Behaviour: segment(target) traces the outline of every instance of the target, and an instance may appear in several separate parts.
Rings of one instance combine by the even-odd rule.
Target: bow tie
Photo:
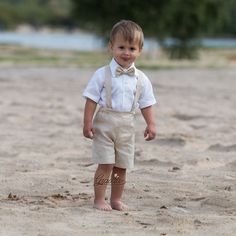
[[[116,77],[122,75],[122,74],[126,74],[130,76],[134,76],[135,75],[135,71],[134,67],[132,67],[128,69],[127,70],[122,68],[123,67],[117,67],[115,73]]]

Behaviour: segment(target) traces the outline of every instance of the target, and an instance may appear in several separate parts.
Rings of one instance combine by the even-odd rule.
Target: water
[[[35,48],[54,49],[76,50],[81,51],[94,51],[102,49],[105,47],[103,40],[99,37],[93,34],[89,33],[80,32],[76,33],[69,33],[63,32],[57,33],[53,32],[53,33],[32,32],[28,33],[9,32],[0,32],[0,44],[5,44],[18,45]],[[206,47],[219,48],[236,48],[236,39],[216,39],[206,38],[202,40],[202,45]],[[148,51],[150,52],[155,50],[159,48],[159,45],[156,40],[150,39],[145,39],[144,46],[144,51]]]
[[[87,51],[100,50],[103,46],[103,40],[95,35],[87,33],[49,33],[33,32],[29,33],[7,32],[0,32],[0,44],[20,45],[22,46],[35,48],[54,49],[61,49],[72,50]]]
[[[236,48],[236,39],[216,39],[206,38],[201,40],[203,46],[207,47],[216,48]]]

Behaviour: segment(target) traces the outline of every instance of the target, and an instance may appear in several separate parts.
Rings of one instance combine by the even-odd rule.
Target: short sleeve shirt
[[[109,65],[111,70],[112,78],[111,77],[112,83],[112,109],[118,111],[123,112],[127,112],[131,111],[135,96],[137,81],[138,72],[134,64],[130,65],[135,69],[135,76],[130,76],[126,74],[122,74],[121,76],[116,76],[115,73],[117,67],[119,66],[113,57]],[[104,85],[105,81],[105,67],[101,67],[94,73],[89,82],[83,93],[83,96],[92,100],[97,103],[102,107],[106,107],[106,94]],[[141,95],[136,106],[141,109],[155,104],[156,100],[154,96],[152,85],[150,81],[144,73],[142,84]]]

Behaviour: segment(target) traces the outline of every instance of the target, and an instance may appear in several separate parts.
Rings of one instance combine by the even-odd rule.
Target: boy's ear
[[[109,40],[108,47],[109,48],[107,49],[112,50],[113,45],[112,44]]]
[[[140,48],[139,50],[138,57],[141,55],[143,48]]]

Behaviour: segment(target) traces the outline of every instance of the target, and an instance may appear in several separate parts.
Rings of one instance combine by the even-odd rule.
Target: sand
[[[129,172],[123,201],[129,205],[130,210],[125,212],[114,211],[110,212],[103,212],[92,208],[93,196],[93,177],[96,167],[91,161],[91,141],[82,136],[82,126],[84,101],[81,94],[94,69],[57,68],[9,68],[0,69],[0,236],[51,236],[106,235],[204,235],[234,236],[236,231],[236,81],[236,69],[202,69],[145,71],[152,81],[158,101],[155,110],[157,125],[157,139],[146,143],[143,138],[145,123],[139,112],[137,116],[137,135],[135,168]],[[109,188],[106,196],[109,198]]]

